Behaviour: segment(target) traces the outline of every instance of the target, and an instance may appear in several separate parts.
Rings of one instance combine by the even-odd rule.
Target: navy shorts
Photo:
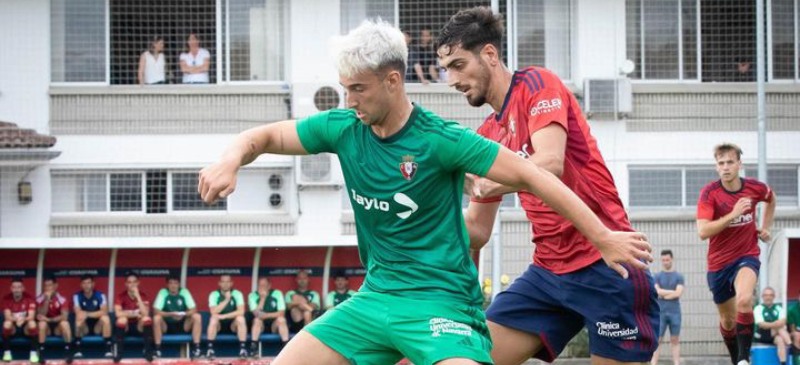
[[[660,314],[660,323],[659,327],[660,329],[659,338],[664,336],[668,328],[671,337],[676,337],[680,335],[681,324],[682,320],[682,316],[680,312],[668,312],[662,310]]]
[[[551,363],[574,336],[585,326],[588,330],[591,354],[623,362],[649,362],[658,345],[656,336],[659,331],[659,308],[653,279],[649,272],[627,268],[631,274],[626,280],[600,260],[589,266],[574,272],[558,275],[532,264],[508,289],[498,295],[487,310],[487,319],[503,326],[534,334],[540,338],[544,346],[534,357]]]
[[[760,269],[760,262],[758,258],[753,256],[744,256],[727,265],[719,271],[711,272],[707,272],[707,281],[715,304],[721,304],[736,296],[734,281],[740,269],[744,267],[748,267],[754,270],[757,277]]]

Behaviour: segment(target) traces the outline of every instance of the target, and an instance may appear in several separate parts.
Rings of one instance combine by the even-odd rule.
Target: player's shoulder
[[[416,128],[428,138],[443,138],[454,141],[458,140],[461,136],[468,128],[454,121],[445,119],[433,112],[415,104],[416,113],[415,120]]]
[[[517,71],[517,77],[520,77],[522,82],[526,86],[523,88],[519,88],[514,90],[524,90],[523,94],[526,92],[530,94],[534,94],[545,89],[559,89],[563,87],[563,83],[559,77],[555,73],[548,69],[536,66],[530,66]]]
[[[721,180],[715,180],[710,182],[703,186],[701,190],[701,198],[706,199],[708,198],[708,196],[717,191],[718,191],[723,188],[721,182]]]
[[[741,179],[743,183],[746,187],[763,188],[768,188],[767,184],[761,181],[754,178],[749,177],[745,177]]]

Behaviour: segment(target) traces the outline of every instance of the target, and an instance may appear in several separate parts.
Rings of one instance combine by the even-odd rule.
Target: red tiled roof
[[[52,136],[39,134],[34,129],[24,129],[19,127],[13,123],[0,121],[0,149],[23,148],[48,148],[54,146],[56,142],[56,138]]]

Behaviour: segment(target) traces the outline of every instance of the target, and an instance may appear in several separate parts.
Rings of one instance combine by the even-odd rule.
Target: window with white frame
[[[79,172],[69,171],[52,171],[51,183],[52,191],[52,213],[111,212],[135,212],[151,214],[166,213],[170,211],[190,211],[227,210],[227,200],[223,199],[211,205],[207,205],[200,200],[197,190],[197,172],[169,172],[165,170],[151,170],[147,171]]]
[[[50,29],[51,43],[51,81],[56,82],[106,82],[107,60],[107,45],[106,38],[108,31],[106,26],[107,10],[105,1],[89,0],[52,0],[50,5],[51,13],[51,25]]]
[[[562,78],[567,79],[571,78],[571,37],[572,1],[556,0],[532,0],[521,2],[511,2],[513,7],[510,12],[516,21],[511,23],[516,25],[514,33],[518,35],[511,45],[517,49],[514,64],[521,68],[532,65],[543,66],[553,70]],[[428,29],[436,37],[449,18],[460,10],[476,6],[491,6],[491,1],[457,0],[447,0],[434,2],[419,0],[342,0],[340,4],[341,30],[343,34],[359,25],[364,19],[373,19],[378,17],[393,23],[403,30],[408,32],[411,38],[411,48],[417,47],[422,31]],[[509,9],[507,0],[501,0],[499,4],[500,12],[505,19]],[[504,36],[503,43],[503,56],[507,59],[509,45]]]
[[[51,80],[57,83],[139,84],[140,59],[146,64],[152,58],[153,69],[163,70],[164,83],[178,83],[189,82],[183,75],[202,71],[181,67],[181,55],[188,52],[188,41],[190,34],[196,35],[201,50],[187,59],[202,61],[188,66],[208,65],[208,82],[285,81],[287,72],[289,0],[144,0],[138,1],[116,0],[53,0],[51,7]],[[163,43],[163,51],[157,52],[150,47],[159,40]],[[207,51],[209,59],[198,55]]]
[[[701,189],[709,183],[720,179],[713,166],[629,166],[629,199],[631,208],[668,208],[691,207],[696,206]],[[768,183],[777,194],[779,207],[798,207],[798,165],[792,165],[778,166],[768,166]],[[747,177],[757,177],[757,167],[753,165],[746,165],[743,172]]]
[[[630,76],[635,79],[650,80],[683,80],[711,82],[755,82],[756,54],[756,4],[751,0],[626,0],[626,35],[627,55],[636,65],[636,69]],[[773,0],[766,2],[767,62],[767,73],[770,80],[798,80],[798,7],[800,0]]]

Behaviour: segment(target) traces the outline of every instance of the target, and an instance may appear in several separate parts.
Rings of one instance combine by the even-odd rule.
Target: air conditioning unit
[[[334,82],[326,83],[307,83],[299,82],[292,85],[292,116],[297,119],[309,116],[316,113],[334,108],[340,108],[344,107],[344,93],[342,87]]]
[[[613,79],[586,79],[584,82],[584,111],[590,116],[599,114],[608,115],[613,115],[614,119],[619,118],[621,114],[632,113],[632,89],[630,79],[626,78],[615,78]]]
[[[309,186],[322,186],[339,187],[343,185],[343,181],[341,174],[335,161],[336,157],[329,153],[320,153],[322,154],[299,156],[296,157],[296,182],[300,187]]]

